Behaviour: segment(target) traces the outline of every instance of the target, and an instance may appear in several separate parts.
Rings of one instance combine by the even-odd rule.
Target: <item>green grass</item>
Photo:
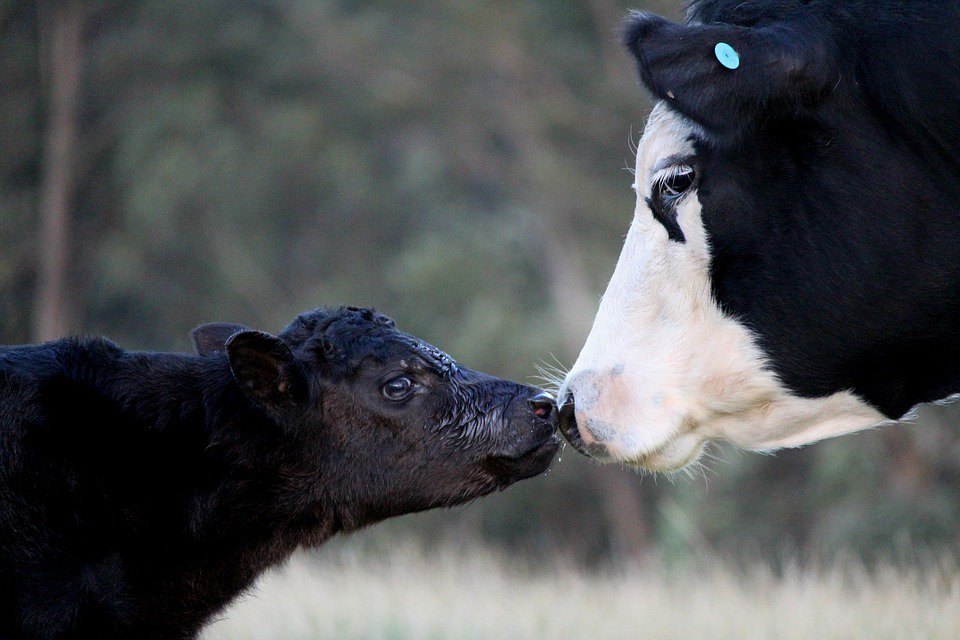
[[[868,570],[856,562],[835,562],[814,568],[791,566],[778,572],[763,564],[733,566],[717,560],[705,560],[677,570],[649,567],[629,567],[601,572],[586,572],[562,565],[538,567],[479,548],[423,550],[406,543],[387,553],[363,551],[351,546],[334,546],[311,556],[298,556],[281,570],[267,575],[254,590],[222,615],[220,620],[207,630],[203,640],[440,639],[491,640],[533,638],[623,639],[814,639],[819,640],[960,639],[960,565],[954,560],[927,561],[923,571],[886,564]]]

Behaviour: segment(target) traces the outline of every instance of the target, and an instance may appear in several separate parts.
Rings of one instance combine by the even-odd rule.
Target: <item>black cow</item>
[[[437,349],[397,330],[391,320],[368,309],[340,308],[305,312],[277,337],[235,325],[206,325],[193,333],[199,355],[127,352],[105,339],[70,339],[38,345],[0,348],[0,639],[192,639],[203,624],[266,569],[288,557],[299,545],[317,545],[331,537],[403,513],[464,503],[546,470],[557,448],[552,398],[538,390],[470,371]]]
[[[694,0],[683,26],[644,12],[629,16],[624,41],[636,60],[642,82],[660,101],[650,118],[638,155],[635,187],[639,196],[634,221],[592,332],[562,391],[573,400],[562,421],[571,441],[586,452],[655,469],[676,468],[694,459],[707,439],[726,439],[755,450],[792,446],[859,429],[960,391],[960,52],[960,2],[913,0]]]

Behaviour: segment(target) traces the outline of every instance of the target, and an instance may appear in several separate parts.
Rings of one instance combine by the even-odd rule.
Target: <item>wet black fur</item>
[[[712,273],[714,294],[722,307],[755,331],[775,370],[790,388],[806,396],[820,396],[850,388],[890,416],[899,416],[914,404],[960,392],[960,61],[960,2],[913,0],[699,0],[691,3],[689,24],[679,25],[649,14],[635,13],[626,22],[624,41],[636,57],[641,79],[649,90],[699,126],[694,138],[700,175],[699,194],[713,258]],[[742,65],[735,72],[723,68],[714,57],[713,46],[723,40],[739,51]]]
[[[302,545],[316,545],[331,537],[398,514],[466,502],[545,470],[557,447],[553,421],[536,417],[526,402],[537,390],[469,371],[436,349],[396,330],[392,322],[370,310],[323,309],[300,316],[277,338],[257,332],[207,331],[194,338],[203,355],[128,352],[104,339],[68,339],[42,345],[0,348],[0,639],[192,638],[206,621],[265,570]],[[402,403],[387,402],[380,393],[382,381],[401,373],[417,383],[417,394]]]

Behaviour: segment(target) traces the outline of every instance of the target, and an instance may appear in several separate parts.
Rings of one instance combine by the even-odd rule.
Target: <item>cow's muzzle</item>
[[[558,426],[559,430],[566,440],[579,452],[588,457],[605,460],[610,458],[610,454],[606,447],[589,436],[585,439],[579,427],[576,419],[575,400],[572,393],[568,393],[558,415]]]

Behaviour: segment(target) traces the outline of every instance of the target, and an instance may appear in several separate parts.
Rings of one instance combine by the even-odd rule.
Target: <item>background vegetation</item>
[[[556,559],[534,567],[485,549],[442,547],[426,555],[417,544],[402,545],[385,554],[357,548],[356,539],[333,545],[315,557],[300,556],[281,572],[268,574],[255,591],[229,609],[204,635],[204,640],[377,640],[514,640],[542,638],[601,638],[605,640],[665,640],[693,638],[711,640],[954,640],[960,636],[960,570],[954,558],[928,556],[923,563],[898,566],[884,563],[867,570],[855,558],[833,563],[791,563],[777,571],[753,560],[736,567],[715,558],[698,558],[678,571],[652,565],[619,564],[600,571],[585,571]]]
[[[617,26],[629,3],[619,0],[428,0],[413,2],[330,0],[0,0],[0,339],[8,343],[38,340],[68,332],[103,333],[129,348],[186,350],[188,329],[204,321],[228,320],[276,331],[302,310],[324,304],[374,305],[396,318],[402,328],[433,342],[473,368],[530,381],[537,363],[568,366],[577,355],[634,209],[628,167],[650,103],[635,83],[633,66],[616,41]],[[443,539],[475,540],[533,560],[556,556],[597,569],[618,562],[683,563],[695,558],[852,552],[867,558],[955,545],[960,517],[960,429],[944,412],[910,428],[887,428],[771,457],[715,449],[705,468],[677,478],[644,477],[616,468],[598,468],[568,449],[550,474],[459,510],[402,518],[381,529],[385,546],[402,535],[429,544]],[[637,2],[628,5],[677,16],[677,1]]]

